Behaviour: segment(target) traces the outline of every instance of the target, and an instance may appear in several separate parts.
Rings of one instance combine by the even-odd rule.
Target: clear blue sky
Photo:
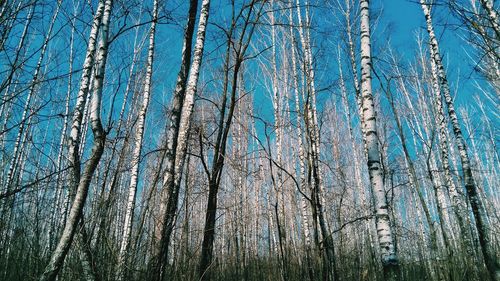
[[[477,92],[470,78],[476,78],[476,82],[482,80],[472,71],[473,63],[467,55],[467,51],[471,51],[471,48],[460,37],[460,31],[454,28],[454,24],[458,23],[454,17],[444,5],[440,5],[433,8],[433,23],[439,41],[440,51],[447,69],[447,74],[453,90],[457,89],[456,102],[460,104],[466,102],[471,95]],[[383,9],[380,21],[382,25],[391,25],[391,30],[390,39],[393,47],[402,55],[410,59],[415,53],[417,47],[415,36],[418,33],[422,34],[424,39],[428,39],[425,27],[425,21],[421,7],[417,1],[403,0],[389,0],[387,1],[375,0],[371,2],[374,8],[379,9]]]

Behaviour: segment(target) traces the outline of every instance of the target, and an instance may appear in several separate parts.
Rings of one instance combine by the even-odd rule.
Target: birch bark
[[[149,37],[149,43],[144,90],[142,104],[138,115],[138,119],[136,125],[134,150],[133,151],[131,167],[132,166],[127,205],[121,243],[118,264],[118,280],[123,280],[125,277],[125,269],[127,254],[130,242],[130,236],[132,229],[132,225],[134,214],[137,188],[139,172],[139,168],[145,125],[146,116],[149,104],[151,92],[152,77],[155,45],[155,38],[156,26],[158,18],[158,0],[153,0],[153,11],[152,20]]]
[[[209,16],[210,0],[203,0],[201,8],[196,40],[193,57],[193,61],[189,70],[189,76],[187,76],[191,50],[191,44],[197,5],[198,0],[190,1],[190,9],[188,22],[184,40],[183,61],[178,77],[174,98],[173,110],[169,127],[167,131],[167,148],[166,171],[163,180],[163,188],[160,201],[160,219],[157,227],[155,252],[153,254],[151,263],[153,280],[161,280],[165,272],[166,258],[175,219],[175,214],[177,210],[180,180],[183,166],[187,150],[188,134],[195,101],[194,97],[196,93],[205,40],[205,34]]]
[[[292,64],[293,86],[296,115],[296,128],[298,143],[299,173],[301,191],[305,192],[310,189],[307,186],[305,162],[304,147],[302,131],[301,111],[299,89],[299,79],[297,71],[297,64],[295,44],[295,36],[293,26],[293,21],[292,12],[290,12],[289,20],[290,24],[290,35],[293,46],[292,47],[292,52],[291,56]],[[303,226],[302,225],[305,240],[307,260],[309,260],[311,244],[309,223],[307,215],[307,203],[305,198],[301,196],[301,211]],[[308,265],[310,266],[310,260]]]
[[[64,260],[70,248],[79,223],[80,222],[89,187],[93,174],[96,169],[103,152],[105,140],[105,133],[102,127],[100,116],[101,99],[107,54],[109,24],[111,15],[112,4],[112,0],[104,1],[100,0],[93,22],[86,57],[84,64],[84,70],[80,87],[79,96],[75,110],[70,141],[71,154],[74,173],[71,187],[76,188],[76,194],[73,200],[69,215],[59,241],[51,256],[50,260],[39,280],[44,281],[51,281],[55,280],[64,263]],[[89,78],[94,60],[94,56],[96,45],[97,34],[101,29],[101,34],[99,51],[97,55],[97,60],[91,106],[90,121],[94,137],[94,144],[89,161],[86,164],[83,173],[80,178],[80,165],[78,153],[78,146],[80,134],[79,130],[81,126],[81,115],[85,101],[84,98],[87,95]]]
[[[500,36],[500,26],[497,12],[494,7],[493,5],[494,1],[492,0],[479,0],[479,1],[488,14],[489,20],[497,36]]]
[[[374,203],[376,223],[380,251],[382,264],[386,280],[398,280],[399,270],[399,263],[394,243],[383,179],[383,175],[378,142],[376,115],[373,98],[371,80],[371,54],[369,8],[369,0],[360,0],[361,28],[361,92],[363,108],[364,132],[367,150],[367,162]]]
[[[46,35],[41,48],[40,54],[31,82],[26,99],[25,104],[20,123],[17,136],[15,141],[13,155],[10,164],[7,176],[7,180],[5,185],[8,192],[12,187],[12,181],[14,180],[14,176],[20,149],[21,141],[27,121],[32,98],[35,94],[39,83],[39,78],[40,72],[46,51],[50,40],[52,35],[52,30],[60,10],[61,2],[63,0],[59,0],[55,11],[53,15]],[[25,30],[22,32],[26,32],[27,24]],[[31,20],[31,15],[29,19]]]
[[[63,122],[63,127],[61,131],[61,135],[59,143],[59,151],[56,164],[57,177],[56,178],[56,193],[54,201],[54,211],[52,220],[55,225],[50,229],[51,233],[50,232],[51,239],[49,245],[49,249],[53,251],[53,228],[61,223],[61,218],[65,216],[63,212],[64,208],[63,205],[65,201],[64,198],[64,189],[60,186],[63,175],[63,171],[60,171],[64,161],[63,156],[68,125],[69,123],[70,98],[73,87],[72,86],[73,77],[72,73],[73,69],[74,53],[74,37],[75,31],[74,22],[74,18],[72,21],[73,26],[71,31],[70,40],[70,48],[68,72],[68,84],[66,96],[65,107]],[[76,10],[72,15],[76,18],[75,14]],[[56,215],[60,215],[59,216],[56,221]]]
[[[441,104],[441,93],[446,103],[448,112],[459,152],[467,197],[470,204],[475,221],[475,226],[477,230],[482,253],[491,279],[496,281],[500,280],[500,265],[496,255],[491,239],[490,228],[484,207],[481,203],[478,193],[478,188],[473,177],[470,161],[467,149],[467,145],[464,139],[455,109],[453,99],[451,95],[445,71],[440,54],[437,40],[434,31],[429,7],[425,0],[420,0],[421,5],[425,16],[430,41],[431,63],[436,64],[433,68],[435,83],[437,84],[434,89],[439,90],[436,94],[436,101]],[[487,3],[483,3],[487,9],[492,6]],[[472,241],[467,241],[468,237],[466,237],[466,243],[472,245]],[[482,3],[488,0],[481,0]]]

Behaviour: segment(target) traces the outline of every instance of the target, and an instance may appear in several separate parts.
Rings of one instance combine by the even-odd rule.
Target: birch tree
[[[411,34],[400,30],[419,29],[417,20],[391,11],[412,3],[375,2],[350,0],[330,1],[183,1],[80,1],[0,0],[0,238],[0,280],[9,280],[245,280],[475,280],[496,278],[500,196],[499,189],[498,120],[496,5],[492,0],[448,1],[439,15],[458,28],[440,30],[443,35],[439,40],[429,1],[422,0],[427,32]],[[466,43],[452,51],[450,60],[455,72],[447,73],[441,48],[459,39]],[[377,20],[369,18],[376,8]]]
[[[210,5],[210,0],[204,0],[202,3],[196,39],[193,56],[193,61],[189,70],[189,76],[186,76],[187,67],[190,59],[190,48],[196,10],[197,1],[191,1],[188,22],[184,39],[183,62],[178,76],[176,88],[174,95],[174,103],[169,127],[167,131],[167,148],[166,171],[163,180],[163,188],[160,200],[160,213],[159,224],[157,229],[155,251],[150,262],[152,267],[152,280],[162,280],[166,269],[167,257],[169,244],[178,204],[178,188],[186,154],[191,118],[194,108],[195,101],[194,97],[197,90],[197,86],[205,42],[206,26],[207,28]]]
[[[435,99],[439,101],[444,98],[458,149],[460,157],[465,188],[467,194],[467,198],[471,207],[483,256],[492,280],[500,280],[500,266],[494,249],[491,243],[489,222],[485,212],[484,207],[480,201],[478,188],[473,177],[469,155],[467,149],[467,145],[464,139],[455,109],[444,67],[442,61],[439,50],[438,42],[435,35],[432,23],[429,6],[424,0],[420,1],[426,19],[427,29],[429,35],[431,58],[431,63],[435,64],[433,70],[436,81],[435,83],[439,83],[439,88],[435,87],[437,92]],[[492,6],[485,5],[487,8]]]
[[[28,136],[30,135],[31,109],[39,89],[38,84],[40,79],[43,74],[42,64],[52,35],[52,31],[60,10],[61,3],[59,0],[51,18],[47,32],[42,44],[39,56],[29,86],[20,121],[14,143],[13,151],[9,163],[6,177],[2,189],[2,193],[12,195],[0,205],[0,216],[3,222],[0,225],[0,237],[2,237],[4,249],[8,249],[10,235],[8,235],[10,223],[13,217],[13,211],[16,195],[17,177],[22,166],[23,152],[26,148]],[[19,53],[27,34],[29,25],[32,19],[34,6],[30,10],[27,21],[24,27],[18,47]],[[15,56],[14,64],[8,76],[6,82],[8,82],[5,94],[7,96],[10,86],[11,80],[14,74],[17,61],[20,55],[18,52]],[[1,107],[2,115],[4,110],[5,100]],[[10,117],[4,116],[6,121]],[[5,140],[2,137],[2,142]]]
[[[70,138],[70,154],[74,171],[73,174],[72,187],[76,189],[75,196],[70,211],[69,216],[56,248],[53,252],[49,263],[46,267],[40,280],[55,280],[63,265],[65,259],[82,216],[82,212],[88,192],[88,190],[93,174],[97,167],[103,152],[105,141],[105,133],[102,126],[100,115],[101,98],[103,89],[103,84],[108,47],[108,36],[112,5],[112,0],[100,1],[93,21],[88,46],[86,59],[84,63],[84,70],[80,84],[80,88],[76,107],[74,111],[72,128]],[[99,43],[99,52],[97,53],[94,86],[91,103],[91,117],[90,121],[94,137],[94,144],[90,158],[86,164],[83,172],[80,176],[80,163],[78,153],[78,148],[83,107],[88,89],[88,83],[91,73],[96,47],[96,43],[97,35],[99,31],[101,36]]]
[[[121,244],[120,249],[118,265],[118,280],[122,280],[125,276],[125,268],[127,253],[129,246],[133,220],[139,172],[139,168],[143,138],[145,127],[145,121],[151,93],[153,65],[155,42],[155,36],[156,26],[158,19],[158,0],[153,0],[153,11],[151,28],[150,29],[148,53],[146,69],[146,75],[144,85],[144,90],[142,104],[138,115],[138,119],[136,124],[135,143],[131,164],[132,168],[128,199],[126,208],[126,212]]]
[[[370,32],[369,5],[369,0],[360,0],[361,26],[361,91],[363,110],[363,125],[367,151],[367,162],[371,187],[373,195],[373,201],[377,232],[384,275],[387,280],[398,280],[399,270],[399,260],[394,246],[393,233],[391,225],[384,183],[383,174],[380,157],[379,142],[377,130],[377,121],[372,90],[372,83],[371,74],[372,70]]]

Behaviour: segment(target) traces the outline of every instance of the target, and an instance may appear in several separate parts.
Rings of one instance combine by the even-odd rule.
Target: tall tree
[[[226,48],[225,59],[223,67],[223,86],[219,117],[217,121],[216,140],[213,146],[213,157],[210,167],[207,165],[202,154],[203,167],[208,180],[208,195],[205,216],[205,220],[200,260],[198,271],[198,277],[201,280],[210,280],[211,272],[211,265],[213,257],[213,247],[215,236],[216,219],[218,194],[226,158],[227,143],[237,104],[237,96],[241,69],[244,61],[247,59],[246,54],[255,30],[255,26],[262,14],[264,3],[259,4],[257,0],[252,0],[248,3],[244,3],[238,12],[233,1],[232,6],[232,16],[229,29],[224,31],[226,38]],[[237,28],[241,25],[239,35]]]
[[[129,247],[133,221],[139,172],[139,166],[141,158],[142,145],[145,127],[145,123],[151,92],[155,43],[155,38],[156,26],[158,19],[158,0],[153,0],[153,11],[151,28],[150,28],[148,53],[147,58],[146,71],[146,75],[144,83],[144,90],[141,107],[138,114],[138,119],[136,125],[134,151],[133,151],[131,167],[132,167],[128,198],[126,209],[125,219],[119,256],[118,267],[118,273],[117,280],[123,280],[126,274],[125,269],[128,254],[127,252]]]
[[[447,111],[453,130],[460,157],[464,183],[468,201],[471,207],[480,244],[485,263],[490,275],[491,279],[496,281],[500,280],[500,266],[493,244],[492,246],[489,221],[479,196],[478,187],[475,182],[472,172],[470,159],[467,149],[467,145],[463,136],[448,83],[446,74],[439,50],[438,42],[433,27],[430,8],[425,0],[420,1],[423,10],[427,25],[427,29],[429,36],[429,40],[431,59],[435,66],[433,70],[437,79],[436,83],[439,83],[439,87],[436,87],[436,100],[440,101],[443,97],[447,106]]]
[[[64,263],[64,260],[71,246],[76,231],[82,217],[83,208],[86,200],[90,183],[102,155],[106,138],[104,130],[101,123],[100,112],[106,61],[108,50],[108,40],[109,26],[113,1],[111,0],[100,0],[92,25],[88,46],[86,59],[84,63],[84,70],[81,81],[77,104],[74,111],[72,128],[70,138],[70,156],[73,167],[72,188],[76,189],[68,219],[55,250],[53,252],[49,263],[46,267],[40,280],[47,281],[55,280]],[[94,137],[94,143],[89,161],[86,163],[82,174],[80,176],[80,162],[78,151],[83,108],[85,103],[85,99],[87,95],[92,67],[94,60],[97,36],[99,31],[101,36],[99,40],[99,52],[97,53],[94,83],[94,88],[92,94],[90,120],[92,130]]]
[[[177,209],[180,183],[182,171],[186,154],[188,139],[188,134],[195,101],[194,98],[197,90],[197,86],[205,42],[205,35],[208,22],[210,4],[210,0],[204,0],[202,3],[193,57],[193,61],[188,73],[188,68],[191,58],[191,45],[198,0],[192,0],[190,4],[188,19],[184,36],[182,60],[181,69],[178,74],[169,126],[167,129],[167,141],[166,170],[163,180],[162,194],[160,200],[160,213],[159,224],[156,230],[156,243],[150,264],[151,268],[151,280],[161,280],[165,278],[169,244],[175,220]]]
[[[367,151],[367,163],[372,191],[373,197],[373,204],[376,221],[376,225],[382,264],[386,280],[399,280],[399,262],[394,243],[393,232],[389,214],[389,207],[387,203],[383,172],[383,167],[381,164],[378,133],[377,130],[377,121],[372,90],[372,82],[371,75],[372,69],[369,6],[369,0],[360,0],[361,40],[361,91],[363,110],[363,125]]]

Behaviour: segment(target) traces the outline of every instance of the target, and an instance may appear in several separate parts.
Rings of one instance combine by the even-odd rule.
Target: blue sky
[[[424,23],[422,10],[418,4],[405,0],[391,0],[387,1],[372,1],[374,8],[380,8],[381,4],[383,4],[383,8],[382,23],[388,23],[393,25],[394,31],[392,38],[395,47],[413,47],[414,41],[411,40],[415,31],[417,31]]]
[[[454,16],[450,14],[449,9],[443,5],[433,7],[433,23],[439,42],[440,51],[444,61],[451,88],[456,92],[456,103],[461,104],[470,103],[470,96],[478,92],[473,83],[474,82],[483,80],[472,69],[473,63],[466,53],[472,49],[461,37],[462,31],[455,29],[456,20]],[[383,5],[383,13],[380,20],[383,25],[390,25],[392,32],[390,36],[391,44],[400,54],[409,59],[414,55],[417,47],[415,38],[415,34],[419,33],[426,39],[428,38],[425,26],[425,21],[421,7],[417,1],[401,0],[396,0],[382,1],[378,0],[371,2],[375,9],[379,9]]]
[[[155,68],[151,109],[148,116],[149,120],[163,120],[164,109],[169,107],[170,99],[178,70],[182,45],[182,32],[187,12],[187,3],[179,1],[167,1],[167,9],[172,10],[176,24],[160,24],[157,33]],[[389,38],[393,48],[409,62],[413,58],[417,47],[415,37],[417,31],[427,38],[424,22],[424,18],[420,5],[414,1],[404,0],[371,0],[372,21],[379,20],[377,27],[373,30],[374,56],[378,45],[384,43],[382,39]],[[440,40],[440,46],[452,89],[458,89],[457,104],[474,104],[469,97],[477,91],[469,77],[471,73],[471,63],[466,54],[467,46],[459,36],[458,32],[450,27],[443,29],[443,23],[453,20],[445,6],[437,6],[433,14],[435,27]],[[122,69],[124,64],[130,63],[134,32],[133,29],[114,42],[111,47],[112,54],[109,58],[109,76],[116,80],[109,81],[111,93],[117,86],[117,69],[121,70],[121,90],[117,97],[116,110],[121,104],[121,96],[128,73],[127,69]],[[322,57],[318,55],[317,60],[319,66],[316,72],[318,80],[318,88],[327,84],[335,82],[338,77],[337,72],[336,52]],[[64,29],[48,47],[52,56],[61,61],[57,70],[59,75],[67,72],[67,62],[69,29]],[[217,30],[213,25],[209,25],[207,33],[208,42],[205,51],[204,64],[213,66],[215,60],[220,64],[220,53],[213,52],[216,47],[213,40]],[[272,109],[268,101],[269,93],[260,91],[255,96],[256,110],[272,122]],[[85,41],[88,35],[86,31],[76,36],[74,69],[79,69],[82,63]],[[228,1],[212,1],[210,22],[221,22],[224,17],[224,8]],[[332,11],[313,9],[313,19],[321,23],[333,17]],[[330,45],[322,46],[336,50],[337,34],[317,34],[313,31],[312,36],[320,40],[331,39]],[[103,100],[103,120],[107,120],[107,116],[112,99],[111,95],[104,95]],[[77,22],[78,28],[84,30],[85,20],[89,21],[88,7],[84,6],[85,15],[82,22]],[[74,89],[79,84],[80,72],[73,76]],[[140,27],[140,37],[146,36],[148,25]],[[18,25],[13,41],[17,41],[22,25]],[[209,73],[202,73],[202,80],[210,80]],[[153,128],[147,128],[147,132],[156,138],[159,134],[153,134]],[[319,101],[323,103],[330,93],[322,95]],[[44,28],[36,26],[37,34],[43,33]],[[32,48],[39,47],[36,43],[39,38],[35,36]],[[148,18],[148,13],[143,13],[143,20]],[[149,7],[152,1],[145,1],[145,5]],[[60,21],[64,22],[66,18],[62,16]],[[358,43],[360,38],[353,38]]]

